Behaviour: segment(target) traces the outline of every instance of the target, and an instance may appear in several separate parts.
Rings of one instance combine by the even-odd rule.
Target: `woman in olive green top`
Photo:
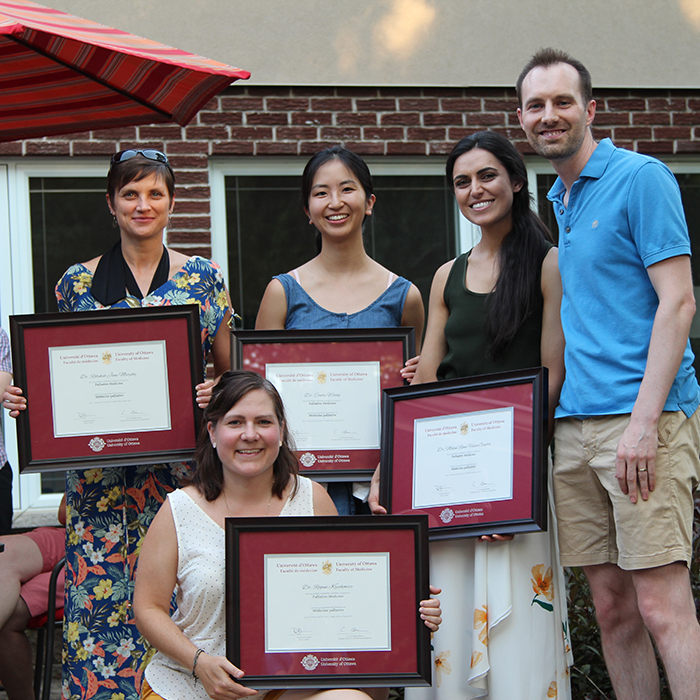
[[[481,132],[459,141],[448,158],[447,177],[463,216],[481,229],[481,239],[473,249],[439,268],[434,277],[431,290],[428,323],[423,349],[413,383],[419,383],[543,365],[549,368],[549,408],[552,417],[564,376],[564,340],[560,322],[561,285],[557,262],[557,250],[552,244],[549,232],[530,207],[526,168],[520,155],[508,140],[493,132]]]
[[[481,240],[472,250],[439,268],[432,283],[426,336],[413,384],[544,365],[549,368],[549,403],[552,416],[563,378],[563,338],[559,318],[561,291],[556,252],[546,228],[530,208],[526,168],[520,155],[507,139],[492,132],[480,132],[457,143],[447,161],[447,178],[463,216],[481,228]],[[549,532],[505,537],[463,538],[431,542],[431,575],[443,585],[442,605],[449,613],[434,640],[436,674],[431,689],[406,689],[406,700],[466,700],[477,697],[492,700],[531,700],[535,698],[570,698],[568,667],[571,663],[563,572],[559,564],[554,521],[550,520]],[[375,512],[382,512],[373,498]]]

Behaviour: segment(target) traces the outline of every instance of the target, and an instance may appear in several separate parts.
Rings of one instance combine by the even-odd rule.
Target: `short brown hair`
[[[153,174],[162,177],[172,203],[174,197],[175,183],[174,173],[169,164],[145,158],[140,154],[126,160],[116,163],[111,166],[107,176],[107,194],[113,203],[117,192],[128,183],[134,181],[139,181]]]
[[[532,57],[522,70],[516,82],[516,89],[519,105],[522,109],[522,84],[526,76],[534,69],[539,67],[546,68],[558,63],[562,63],[570,65],[578,72],[579,76],[580,88],[585,106],[593,99],[592,92],[592,83],[590,73],[582,63],[563,51],[551,48],[543,48],[533,55]]]

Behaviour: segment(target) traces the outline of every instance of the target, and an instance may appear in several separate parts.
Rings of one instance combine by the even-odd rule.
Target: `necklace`
[[[225,491],[222,490],[226,507],[227,516],[234,517],[235,515],[231,510]],[[269,515],[269,511],[273,495],[271,490],[269,500],[268,500],[265,512],[265,516]],[[262,517],[261,515],[256,517]]]

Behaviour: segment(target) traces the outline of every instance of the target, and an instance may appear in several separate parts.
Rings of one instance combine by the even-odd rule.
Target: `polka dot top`
[[[182,490],[176,490],[168,495],[176,530],[178,545],[178,561],[176,594],[177,608],[172,617],[173,621],[189,640],[210,655],[225,656],[225,531],[213,520]],[[187,698],[209,699],[201,682],[195,685],[190,668],[184,668],[161,652],[157,652],[146,669],[145,676],[152,689],[165,700],[179,700]],[[313,515],[312,480],[299,476],[296,494],[286,501],[280,516]],[[251,696],[251,700],[257,700],[265,694],[260,692],[260,696]]]

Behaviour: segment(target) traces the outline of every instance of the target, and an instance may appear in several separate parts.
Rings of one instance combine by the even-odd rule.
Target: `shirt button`
[[[570,233],[571,229],[570,227],[566,227],[565,229],[566,233]]]
[[[564,213],[564,209],[560,209],[559,212],[560,215],[563,215]]]

